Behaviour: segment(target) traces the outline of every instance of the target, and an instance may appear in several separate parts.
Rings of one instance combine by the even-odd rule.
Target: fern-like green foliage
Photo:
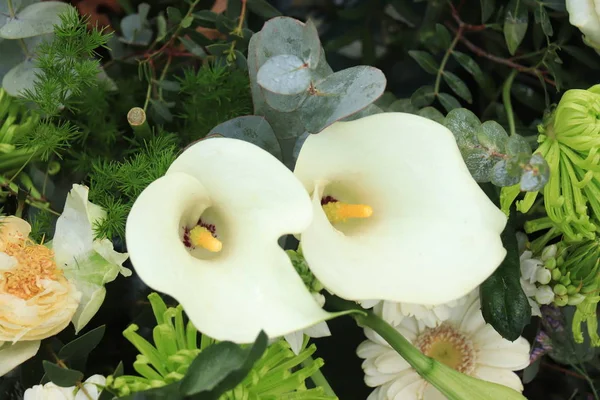
[[[105,46],[110,36],[102,30],[95,29],[87,30],[87,18],[81,17],[73,7],[60,16],[61,22],[54,28],[54,39],[43,43],[38,48],[36,65],[40,70],[36,75],[36,79],[32,90],[28,89],[24,93],[26,99],[36,104],[46,116],[57,116],[63,108],[73,109],[74,105],[70,103],[70,97],[78,96],[97,84],[100,68],[98,60],[94,59],[96,49]]]
[[[90,178],[90,200],[104,208],[107,212],[107,217],[94,226],[97,237],[124,237],[126,218],[133,203],[142,191],[153,181],[164,175],[170,165],[175,159],[178,152],[177,139],[175,135],[161,131],[157,135],[142,145],[136,154],[121,162],[113,161],[95,162]]]
[[[48,161],[52,153],[61,158],[61,153],[70,147],[71,142],[78,134],[76,127],[66,121],[55,123],[46,118],[40,121],[31,129],[23,131],[21,135],[15,138],[15,144],[22,149],[34,150],[34,158],[38,158],[44,161]]]
[[[204,137],[217,125],[230,119],[243,115],[252,114],[252,101],[249,86],[249,80],[247,72],[225,66],[212,66],[206,65],[195,71],[191,69],[186,70],[181,80],[181,108],[180,117],[184,119],[183,131],[180,135],[184,145]]]

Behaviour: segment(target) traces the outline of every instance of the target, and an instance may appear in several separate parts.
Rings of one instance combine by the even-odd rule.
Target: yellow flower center
[[[325,198],[322,202],[322,207],[328,219],[331,223],[344,222],[350,218],[368,218],[373,214],[373,210],[370,206],[361,204],[349,204],[334,200],[329,200],[329,198]]]
[[[189,231],[189,240],[191,244],[195,247],[201,247],[211,252],[220,252],[222,249],[222,242],[213,236],[213,234],[205,226],[198,225]]]
[[[33,243],[29,241],[18,243],[8,243],[4,252],[17,260],[17,267],[3,273],[0,277],[0,282],[1,292],[13,295],[25,300],[30,299],[44,290],[41,281],[45,279],[56,280],[62,276],[62,271],[59,270],[54,260],[54,252],[45,246]]]
[[[416,344],[422,353],[460,372],[468,374],[473,371],[475,364],[475,352],[472,342],[464,335],[449,324],[443,324],[435,328],[427,328],[417,339]]]

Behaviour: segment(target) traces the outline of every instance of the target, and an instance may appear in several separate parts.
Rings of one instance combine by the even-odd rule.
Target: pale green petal
[[[13,369],[27,360],[31,358],[38,352],[41,341],[22,341],[14,344],[11,344],[7,342],[0,342],[0,377],[11,371]]]
[[[102,305],[106,295],[106,290],[104,286],[99,286],[82,282],[81,281],[77,287],[82,292],[82,298],[80,304],[72,319],[76,334],[87,325]]]

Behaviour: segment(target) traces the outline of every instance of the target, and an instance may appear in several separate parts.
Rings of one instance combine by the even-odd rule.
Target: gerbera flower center
[[[331,223],[344,222],[350,218],[368,218],[373,214],[373,210],[370,206],[362,204],[350,204],[338,201],[338,200],[331,196],[326,196],[321,199],[322,207],[328,219]]]
[[[44,290],[42,280],[57,280],[63,273],[59,270],[54,260],[54,252],[45,246],[37,244],[23,242],[18,244],[14,243],[8,243],[4,253],[17,259],[17,267],[3,273],[0,277],[0,283],[2,288],[2,292],[13,295],[25,300],[30,299]]]
[[[427,328],[417,339],[416,344],[422,353],[460,372],[468,374],[473,371],[475,364],[475,353],[472,342],[464,335],[450,324],[445,323],[435,328]]]

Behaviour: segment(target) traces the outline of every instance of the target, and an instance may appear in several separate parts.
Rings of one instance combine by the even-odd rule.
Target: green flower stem
[[[503,86],[502,97],[508,120],[510,132],[510,135],[513,136],[516,134],[514,115],[511,100],[511,90],[514,79],[518,72],[515,68],[507,78]]]
[[[358,325],[370,328],[380,335],[395,350],[405,359],[418,374],[435,387],[450,400],[478,400],[482,399],[499,400],[522,400],[527,399],[516,391],[508,387],[481,380],[461,373],[431,358],[426,356],[417,349],[392,326],[369,310],[365,310],[355,303],[333,296],[327,296],[326,304],[337,311],[359,311],[352,314]]]
[[[447,50],[440,64],[440,67],[437,74],[435,83],[434,88],[434,93],[436,97],[439,93],[439,89],[441,81],[442,76],[444,73],[445,67],[453,51],[461,37],[464,29],[464,25],[460,25],[452,42],[450,46]]]
[[[317,369],[310,377],[313,382],[315,386],[320,387],[324,389],[326,395],[335,396],[337,397],[334,391],[321,371],[321,369]],[[314,358],[310,357],[301,364],[308,369],[314,362]]]

